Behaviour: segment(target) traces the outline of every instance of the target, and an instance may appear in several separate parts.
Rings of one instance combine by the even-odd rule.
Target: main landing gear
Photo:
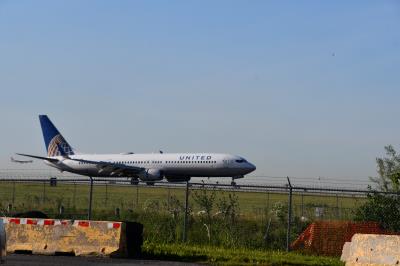
[[[137,178],[131,178],[131,183],[130,181],[131,185],[138,185],[139,183],[139,179]]]
[[[138,185],[139,183],[139,179],[137,178],[131,178],[130,182],[132,186],[133,185]],[[154,186],[155,182],[153,181],[148,181],[147,180],[146,185],[153,186]]]

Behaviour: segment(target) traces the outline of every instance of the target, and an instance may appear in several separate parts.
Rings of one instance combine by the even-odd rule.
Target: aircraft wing
[[[77,159],[67,158],[74,161],[77,161],[89,164],[95,164],[99,171],[99,174],[103,172],[109,172],[111,176],[112,175],[121,176],[135,176],[145,170],[145,168],[133,166],[131,166],[109,162],[101,161],[96,161],[80,159]]]
[[[32,158],[45,160],[56,163],[60,161],[59,160],[54,158],[45,157],[32,155],[25,154],[15,153],[18,155]]]

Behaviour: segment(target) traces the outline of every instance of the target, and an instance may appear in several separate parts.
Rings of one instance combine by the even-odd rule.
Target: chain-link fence
[[[186,241],[190,243],[230,247],[240,247],[264,249],[285,249],[306,227],[310,222],[318,220],[353,220],[354,211],[365,202],[368,191],[361,190],[332,189],[308,187],[291,187],[290,183],[278,186],[266,185],[247,185],[233,186],[221,184],[199,183],[157,183],[153,186],[132,183],[127,179],[94,179],[91,215],[89,215],[90,184],[89,179],[37,179],[0,179],[0,207],[5,215],[16,215],[33,210],[40,211],[53,218],[84,219],[88,218],[107,220],[134,220],[144,224],[146,241],[169,243]]]

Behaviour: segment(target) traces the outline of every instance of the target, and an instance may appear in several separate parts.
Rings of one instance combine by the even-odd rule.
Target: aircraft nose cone
[[[248,163],[248,169],[249,173],[252,172],[256,170],[256,166],[251,163]]]

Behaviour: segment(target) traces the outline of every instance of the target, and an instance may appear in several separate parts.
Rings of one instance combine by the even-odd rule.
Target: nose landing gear
[[[243,178],[245,176],[242,175],[240,176],[236,176],[232,177],[231,186],[237,186],[236,181],[235,183],[235,179]]]

